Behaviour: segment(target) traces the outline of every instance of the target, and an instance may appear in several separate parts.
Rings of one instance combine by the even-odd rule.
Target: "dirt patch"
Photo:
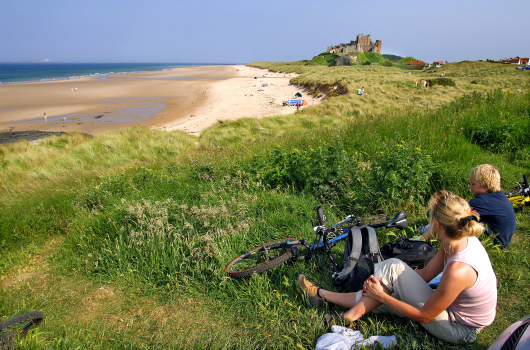
[[[33,278],[36,276],[36,273],[22,273],[13,278],[8,279],[4,281],[2,281],[0,285],[4,288],[13,287],[17,284],[20,283],[24,283],[24,282]]]
[[[11,287],[15,287],[19,284],[32,280],[32,283],[38,283],[39,285],[45,283],[49,271],[47,261],[57,250],[60,245],[61,240],[57,238],[54,238],[47,242],[45,246],[41,251],[25,256],[24,263],[20,266],[12,271],[4,271],[5,275],[0,277],[0,287],[6,288]]]
[[[0,144],[4,144],[13,143],[18,141],[25,140],[30,142],[34,141],[38,141],[44,138],[55,136],[60,136],[64,134],[64,132],[56,132],[34,131],[18,131],[16,132],[0,132]]]

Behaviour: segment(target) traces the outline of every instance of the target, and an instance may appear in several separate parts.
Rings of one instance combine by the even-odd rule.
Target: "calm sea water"
[[[21,82],[38,81],[59,80],[84,76],[95,76],[111,74],[117,74],[146,71],[158,71],[181,67],[200,66],[205,64],[180,64],[126,63],[52,63],[0,63],[0,83],[10,83]]]

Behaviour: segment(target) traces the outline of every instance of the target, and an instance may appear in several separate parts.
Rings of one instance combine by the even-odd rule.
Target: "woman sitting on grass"
[[[495,317],[497,298],[497,281],[488,254],[476,236],[482,233],[485,228],[479,222],[479,214],[472,211],[467,201],[448,191],[441,191],[432,197],[429,204],[430,224],[434,231],[440,237],[441,245],[437,254],[424,269],[415,271],[398,259],[389,259],[375,265],[375,274],[365,281],[362,290],[356,293],[338,293],[325,290],[307,281],[303,275],[298,276],[299,286],[307,293],[311,306],[320,307],[327,301],[350,309],[339,316],[342,322],[351,323],[371,311],[405,316],[419,322],[431,334],[445,341],[456,343],[472,343],[482,328],[491,324]],[[435,291],[426,283],[443,271],[442,280]]]

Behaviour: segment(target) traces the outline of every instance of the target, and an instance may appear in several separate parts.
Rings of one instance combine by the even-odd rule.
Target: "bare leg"
[[[349,309],[355,306],[356,302],[356,293],[352,292],[353,293],[339,293],[326,290],[320,289],[319,293],[321,297],[326,299],[326,301],[335,304]]]
[[[343,314],[343,318],[348,322],[352,322],[360,318],[376,308],[382,304],[382,303],[374,299],[368,297],[362,296],[360,300],[349,310]]]
[[[319,295],[327,300],[325,301],[350,309],[343,316],[344,319],[349,322],[353,322],[376,308],[382,304],[378,301],[367,297],[361,297],[357,303],[356,298],[357,293],[338,293],[320,289]]]

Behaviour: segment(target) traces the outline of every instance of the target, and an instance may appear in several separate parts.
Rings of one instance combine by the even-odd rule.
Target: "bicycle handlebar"
[[[326,218],[324,214],[324,210],[321,206],[317,206],[313,208],[317,211],[318,220],[320,225],[323,226],[325,225]]]

